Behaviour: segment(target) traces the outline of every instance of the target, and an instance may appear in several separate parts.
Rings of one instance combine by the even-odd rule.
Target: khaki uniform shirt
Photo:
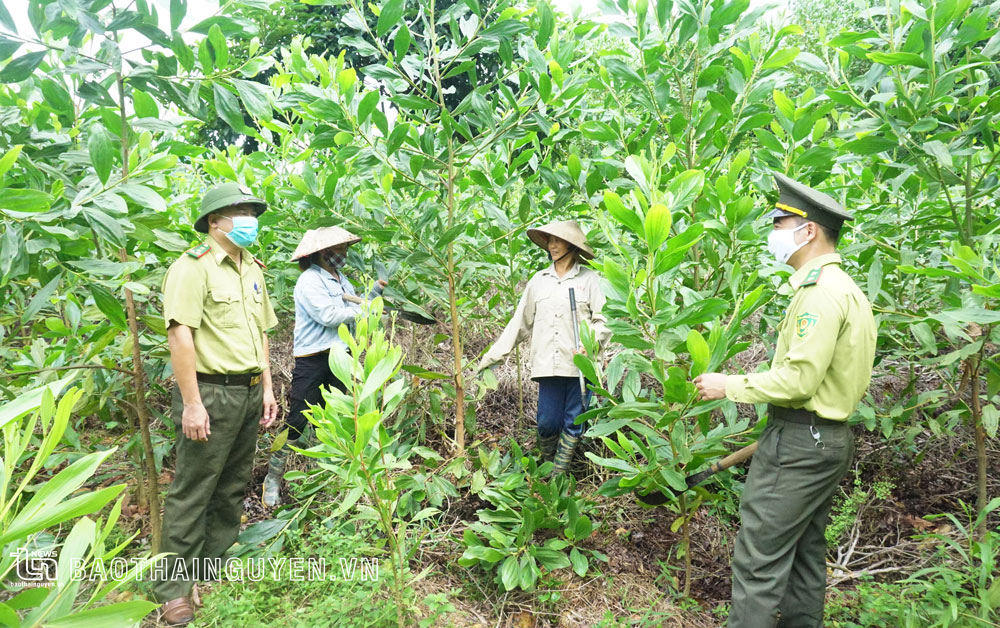
[[[530,376],[534,378],[554,376],[575,377],[580,373],[573,363],[574,335],[568,288],[574,287],[578,321],[587,323],[596,335],[599,344],[602,348],[611,336],[602,310],[606,300],[600,288],[600,275],[590,269],[576,264],[560,279],[553,265],[537,273],[529,280],[513,316],[498,339],[482,359],[479,366],[480,371],[502,360],[522,341],[530,337]]]
[[[789,278],[794,293],[786,314],[779,326],[776,350],[769,372],[727,376],[726,397],[733,401],[747,403],[772,403],[778,406],[812,411],[822,418],[845,421],[851,416],[868,387],[874,362],[876,327],[870,304],[853,280],[840,268],[841,257],[834,253],[813,259]]]
[[[164,279],[163,288],[164,315],[167,326],[176,323],[192,328],[196,355],[196,371],[205,374],[259,373],[269,366],[269,359],[263,350],[264,331],[276,325],[277,321],[266,290],[262,268],[249,253],[243,250],[240,269],[211,235],[203,244],[185,253],[170,266]]]

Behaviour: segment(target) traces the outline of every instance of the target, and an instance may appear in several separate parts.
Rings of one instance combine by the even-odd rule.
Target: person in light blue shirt
[[[289,412],[286,421],[289,443],[296,444],[306,427],[307,420],[303,413],[309,406],[321,403],[323,385],[345,390],[345,386],[333,374],[329,366],[329,351],[334,344],[345,345],[339,336],[339,327],[344,324],[353,333],[355,320],[362,313],[361,302],[354,287],[343,272],[348,246],[361,241],[358,237],[339,227],[328,227],[307,231],[292,257],[302,271],[294,288],[295,319],[293,350],[295,358],[290,397]],[[267,508],[280,504],[280,488],[289,449],[283,447],[272,455],[262,491],[262,501]],[[381,294],[386,282],[379,279],[367,300],[372,300]]]

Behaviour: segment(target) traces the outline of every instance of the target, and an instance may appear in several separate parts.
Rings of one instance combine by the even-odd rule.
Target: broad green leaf
[[[665,205],[659,204],[655,204],[650,209],[646,215],[644,225],[645,240],[650,251],[656,251],[670,235],[670,230],[672,223],[672,216],[670,211]]]
[[[601,121],[595,120],[587,120],[580,125],[580,130],[583,135],[588,138],[596,141],[607,142],[618,139],[617,133],[607,124]]]
[[[403,15],[405,4],[405,0],[388,0],[382,5],[376,27],[376,34],[381,37],[388,33],[392,28],[398,24]]]
[[[208,39],[214,53],[214,62],[215,68],[221,71],[227,69],[229,58],[228,46],[219,24],[214,24],[209,28]]]
[[[510,591],[517,587],[520,581],[520,572],[518,566],[518,561],[516,556],[508,556],[501,565],[499,572],[502,584],[505,590]]]
[[[881,52],[871,52],[866,55],[872,62],[890,66],[903,65],[924,68],[928,68],[927,62],[919,55],[914,53],[904,52],[885,53]]]
[[[217,113],[232,129],[238,133],[246,133],[248,130],[244,122],[243,113],[235,96],[218,82],[213,83],[214,100]]]
[[[90,289],[99,310],[106,315],[112,324],[122,330],[127,330],[126,314],[120,301],[113,295],[103,287],[95,283],[90,283]]]
[[[80,488],[96,471],[98,466],[117,449],[113,447],[107,450],[96,452],[82,457],[43,484],[28,503],[20,509],[10,524],[0,535],[0,545],[4,545],[13,540],[19,539],[62,522],[95,512],[114,499],[127,486],[123,485],[113,486],[80,495],[69,499],[64,499]]]
[[[46,192],[40,190],[20,188],[12,189],[3,189],[0,193],[0,209],[4,209],[17,212],[41,212],[48,211],[51,207],[52,199],[51,195]]]
[[[236,89],[244,106],[249,113],[256,118],[263,120],[272,120],[272,109],[267,97],[266,89],[260,84],[256,82],[237,79],[232,79],[231,82]]]
[[[187,12],[187,8],[188,0],[170,0],[170,15],[171,31],[177,31],[181,24]]]
[[[795,47],[779,49],[767,59],[762,66],[763,70],[777,69],[785,66],[794,61],[799,53],[799,49]]]
[[[12,40],[0,35],[0,61],[5,61],[11,57],[21,46],[23,42]]]
[[[76,378],[78,374],[71,371],[71,374],[61,379],[36,388],[20,392],[19,396],[12,400],[0,405],[0,429],[8,423],[34,411],[41,405],[44,394],[48,391],[55,397],[59,396],[68,384]]]
[[[6,174],[18,158],[21,152],[23,145],[18,144],[8,150],[0,160],[0,177]]]
[[[99,178],[103,184],[107,184],[114,162],[115,152],[114,145],[110,136],[103,124],[98,123],[92,126],[88,143],[88,150],[92,164]]]
[[[358,104],[357,113],[357,121],[358,125],[363,124],[375,109],[377,107],[379,100],[379,92],[377,90],[367,92]]]
[[[692,359],[692,365],[690,369],[690,376],[694,377],[703,373],[709,364],[710,352],[708,345],[701,334],[696,329],[691,329],[687,337],[686,344]]]
[[[44,59],[47,53],[46,51],[35,52],[27,53],[10,61],[0,72],[0,83],[13,83],[25,80],[31,76]]]
[[[638,235],[645,234],[643,222],[635,212],[625,207],[620,196],[611,191],[604,191],[604,203],[605,207],[612,215],[616,220]]]
[[[159,212],[166,210],[166,203],[161,195],[147,186],[130,183],[117,186],[120,191],[131,198],[141,206],[149,208]]]
[[[132,97],[134,109],[137,116],[143,118],[159,118],[160,113],[157,102],[150,96],[144,92],[138,89],[133,89],[132,93]]]
[[[16,33],[17,31],[16,25],[11,15],[5,5],[6,0],[0,0],[0,25],[1,25],[11,32]]]
[[[704,186],[705,177],[703,171],[699,170],[688,170],[673,178],[668,186],[668,190],[672,193],[674,202],[671,209],[675,211],[687,206],[697,198],[701,193]]]

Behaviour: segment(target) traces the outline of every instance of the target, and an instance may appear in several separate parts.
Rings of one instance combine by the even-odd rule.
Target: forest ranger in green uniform
[[[197,580],[214,577],[205,567],[221,557],[237,538],[260,425],[269,426],[277,417],[277,406],[272,389],[267,331],[277,323],[264,283],[263,265],[244,249],[255,241],[258,230],[257,217],[266,210],[266,203],[243,192],[235,182],[214,187],[204,196],[195,229],[210,236],[200,245],[188,251],[172,264],[164,278],[163,301],[172,366],[178,384],[173,389],[172,416],[177,428],[176,473],[166,498],[162,551],[175,554],[166,563],[166,570],[154,569],[154,595],[163,605],[160,617],[170,625],[183,625],[193,620],[192,589]]]
[[[854,455],[854,439],[847,422],[869,385],[874,359],[876,328],[868,298],[842,269],[835,248],[843,222],[854,218],[834,199],[780,174],[775,174],[781,195],[775,209],[765,216],[774,220],[767,249],[779,260],[796,268],[789,281],[794,293],[778,332],[777,346],[769,371],[744,375],[704,374],[694,379],[702,400],[727,398],[740,403],[768,403],[768,419],[746,481],[740,508],[742,523],[736,542],[733,560],[733,589],[728,628],[821,628],[826,584],[826,526],[835,492]]]

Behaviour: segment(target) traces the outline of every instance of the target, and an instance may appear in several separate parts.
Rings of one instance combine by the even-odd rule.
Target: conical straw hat
[[[342,244],[350,245],[361,241],[361,238],[338,226],[333,226],[307,230],[291,258],[294,261],[325,249]]]
[[[548,224],[537,228],[528,229],[527,234],[530,239],[541,248],[547,250],[547,236],[556,236],[568,242],[576,247],[584,258],[593,259],[595,255],[594,251],[588,246],[583,231],[575,220],[568,220]]]

